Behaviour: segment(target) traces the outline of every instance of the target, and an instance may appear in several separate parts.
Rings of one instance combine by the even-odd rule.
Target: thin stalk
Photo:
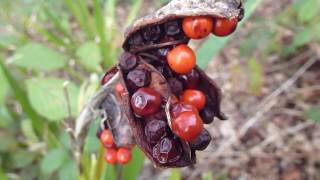
[[[103,161],[104,153],[104,149],[102,145],[101,145],[99,149],[98,155],[97,157],[97,161],[96,165],[94,169],[95,171],[93,179],[96,180],[100,180],[102,178],[104,167],[104,159]]]

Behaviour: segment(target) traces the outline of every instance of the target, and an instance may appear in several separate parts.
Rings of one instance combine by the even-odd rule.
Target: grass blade
[[[65,29],[61,23],[60,19],[51,12],[48,7],[44,6],[43,9],[46,16],[50,21],[51,22],[52,22],[55,27],[55,29],[56,29],[63,33],[65,37],[66,36],[72,43],[73,41],[73,39],[71,35],[68,31],[69,30]]]
[[[114,58],[113,60],[111,56],[109,56],[111,50],[110,46],[107,42],[107,38],[105,34],[105,24],[103,16],[102,9],[99,2],[101,1],[97,0],[93,0],[93,4],[95,23],[96,27],[99,38],[100,39],[99,44],[102,56],[106,66],[109,67],[111,67],[114,63]],[[109,52],[107,50],[108,48]]]
[[[124,166],[123,173],[123,179],[137,179],[140,173],[142,166],[143,168],[144,160],[145,156],[144,155],[141,151],[141,150],[136,147],[132,151],[132,158],[131,162],[127,165]]]
[[[169,180],[180,180],[181,178],[181,173],[180,169],[171,169],[170,173],[171,173],[169,177]]]
[[[126,22],[125,27],[127,27],[132,23],[134,19],[136,19],[139,13],[141,6],[143,2],[143,0],[135,0],[135,1],[131,9],[130,13],[127,18]]]
[[[201,68],[205,68],[209,63],[212,59],[212,58],[216,56],[232,36],[224,37],[225,38],[211,36],[201,47],[197,52],[197,59],[199,59],[198,64]],[[253,13],[257,7],[262,1],[263,0],[247,0],[245,3],[245,8],[246,12],[245,17],[242,21],[240,25],[244,23]]]
[[[86,3],[86,0],[77,0],[79,9],[86,28],[89,33],[90,33],[90,37],[94,37],[95,33],[94,35],[94,27],[92,21],[91,16]]]
[[[24,112],[25,112],[32,122],[32,125],[35,131],[39,138],[43,133],[43,118],[39,115],[36,112],[32,107],[27,97],[27,96],[26,92],[22,89],[20,85],[14,78],[10,72],[4,64],[2,59],[0,59],[0,68],[2,68],[5,78],[6,76],[7,81],[9,84],[14,95],[20,104]]]
[[[33,27],[43,36],[49,40],[47,41],[49,41],[57,45],[58,46],[66,46],[66,43],[61,39],[63,38],[59,37],[53,33],[35,24],[33,24]]]
[[[111,31],[112,33],[115,26],[115,12],[116,4],[116,0],[108,0],[106,4],[105,11],[106,9],[106,31],[111,33]],[[110,41],[112,40],[111,36],[109,36],[108,39]]]
[[[80,25],[81,27],[87,34],[86,34],[88,38],[92,39],[94,38],[94,34],[92,30],[92,26],[91,28],[88,22],[88,19],[85,19],[85,15],[83,15],[83,10],[81,10],[82,8],[79,9],[79,5],[76,3],[79,1],[73,0],[64,0],[64,2],[68,8],[71,12],[72,14],[76,19]],[[82,6],[81,4],[80,6]]]

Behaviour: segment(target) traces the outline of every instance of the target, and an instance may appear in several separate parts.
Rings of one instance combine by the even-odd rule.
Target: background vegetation
[[[101,145],[94,134],[99,121],[91,127],[86,142],[85,153],[82,158],[83,170],[81,174],[72,160],[69,136],[66,131],[65,121],[76,118],[89,97],[98,89],[100,76],[112,65],[116,63],[117,57],[121,50],[124,29],[140,14],[141,9],[145,9],[158,7],[167,1],[117,0],[0,0],[0,179],[115,179],[121,175],[124,179],[136,179],[144,165],[144,157],[138,149],[134,149],[133,160],[130,164],[123,167],[106,165],[103,161]],[[253,17],[247,21],[256,8],[261,4],[262,0],[246,0],[246,19],[242,22],[247,26],[251,26],[250,30],[244,34],[246,38],[239,40],[241,57],[247,59],[246,65],[250,78],[249,89],[253,96],[261,96],[263,92],[263,86],[268,74],[264,73],[264,60],[275,54],[284,59],[295,56],[308,48],[310,44],[318,44],[320,40],[320,21],[319,2],[315,0],[298,0],[286,7],[273,19],[266,17]],[[225,38],[211,38],[202,44],[197,52],[200,66],[204,68],[220,51],[231,37]],[[319,102],[315,101],[305,109],[305,117],[320,122]],[[180,179],[182,175],[180,170],[171,170],[169,179]],[[213,175],[211,171],[202,174],[203,179],[212,179]],[[280,39],[284,33],[289,33],[291,37],[287,40]]]

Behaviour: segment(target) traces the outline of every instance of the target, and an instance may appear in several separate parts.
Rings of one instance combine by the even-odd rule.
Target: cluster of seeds
[[[232,19],[214,18],[206,16],[197,16],[193,17],[178,18],[161,24],[156,24],[145,27],[132,34],[124,46],[125,52],[120,56],[119,60],[118,69],[109,71],[102,80],[103,85],[119,70],[124,79],[125,85],[117,84],[115,88],[119,95],[125,93],[129,94],[129,102],[132,113],[133,119],[131,123],[135,134],[137,143],[150,159],[157,164],[168,166],[184,166],[194,161],[196,150],[200,151],[205,149],[209,144],[212,139],[208,131],[204,128],[204,124],[210,124],[214,118],[225,119],[220,113],[218,91],[209,79],[196,65],[196,56],[193,50],[187,44],[190,39],[200,39],[205,38],[211,33],[217,36],[226,36],[232,33],[236,28],[238,21],[236,18]],[[126,148],[120,148],[116,149],[113,142],[111,132],[105,129],[100,136],[101,141],[107,149],[105,158],[108,163],[113,164],[117,162],[124,164],[131,159],[130,149]]]
[[[104,147],[105,148],[104,159],[108,164],[114,164],[118,163],[123,164],[127,164],[131,159],[131,147],[116,147],[115,143],[114,142],[113,136],[110,130],[106,128],[107,129],[99,129],[97,136]]]

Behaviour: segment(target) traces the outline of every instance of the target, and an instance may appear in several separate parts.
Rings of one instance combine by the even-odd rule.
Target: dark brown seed
[[[159,120],[166,122],[166,117],[167,119],[166,114],[164,110],[160,110],[162,111],[159,111],[151,116],[147,117],[146,116],[146,121]]]
[[[157,120],[153,120],[148,122],[145,128],[145,134],[148,141],[149,142],[153,144],[157,143],[159,140],[167,135],[167,125],[165,121]]]
[[[179,79],[173,78],[169,78],[168,81],[168,83],[171,89],[171,92],[176,95],[180,95],[182,93],[183,89],[183,83],[178,80]]]
[[[156,144],[153,148],[153,157],[161,164],[172,163],[178,161],[182,154],[182,148],[180,143],[178,142],[180,141],[170,139],[167,137],[165,138],[164,138]]]
[[[191,149],[197,150],[201,151],[207,148],[207,147],[210,143],[212,139],[209,132],[205,129],[204,129],[198,137],[194,140],[189,143]]]
[[[149,85],[151,80],[151,73],[149,71],[142,69],[136,69],[131,71],[130,71],[127,76],[127,80],[128,86],[133,91],[141,87],[144,87]]]
[[[128,42],[130,46],[138,46],[143,44],[143,39],[140,33],[138,32],[131,36]]]
[[[125,52],[121,54],[119,60],[119,66],[125,71],[131,70],[132,69],[137,65],[138,57],[133,54],[132,54],[128,52]]]
[[[200,115],[203,121],[203,123],[208,124],[212,123],[214,119],[214,115],[215,116],[213,111],[208,107],[206,107],[200,111]]]
[[[198,88],[197,87],[199,82],[200,76],[198,72],[196,71],[198,70],[193,69],[191,72],[185,75],[180,75],[180,79],[181,79],[183,83],[185,88],[192,89]]]
[[[172,22],[168,22],[164,24],[164,28],[166,33],[166,35],[173,36],[177,35],[181,33],[181,26],[179,22],[177,21],[170,21]]]
[[[156,67],[159,72],[166,78],[169,78],[173,76],[173,73],[171,69],[166,65],[162,65],[157,67]]]
[[[150,42],[151,41],[156,41],[160,39],[163,35],[163,33],[159,25],[154,25],[156,26],[151,26],[147,27],[142,31],[144,31],[143,33],[143,37],[145,40]]]

